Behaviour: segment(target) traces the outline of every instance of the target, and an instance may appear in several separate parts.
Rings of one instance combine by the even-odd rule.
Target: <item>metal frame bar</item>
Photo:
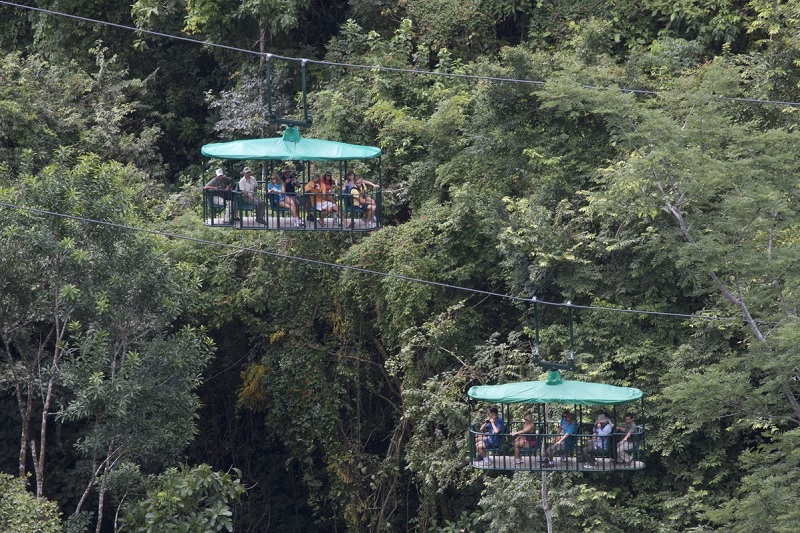
[[[267,111],[270,121],[274,123],[300,127],[310,127],[312,124],[312,119],[308,114],[307,91],[307,83],[306,68],[308,60],[304,59],[301,62],[301,78],[302,98],[303,112],[304,120],[297,120],[278,117],[275,113],[272,105],[271,70],[271,66],[272,54],[266,54],[265,60],[266,70]]]

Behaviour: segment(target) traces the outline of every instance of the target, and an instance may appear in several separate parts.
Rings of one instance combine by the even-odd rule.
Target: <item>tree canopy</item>
[[[0,484],[20,511],[0,506],[0,523],[54,530],[60,509],[66,531],[286,531],[309,530],[400,531],[651,531],[796,529],[800,381],[798,373],[798,119],[800,48],[796,2],[528,1],[219,1],[159,2],[140,0],[127,4],[39,2],[37,6],[117,24],[108,26],[0,5],[0,376],[3,416],[0,464],[10,478]],[[303,136],[381,148],[385,227],[368,235],[231,231],[202,225],[201,189],[220,162],[202,158],[204,144],[270,136],[263,72],[269,52],[278,114],[300,114],[298,62],[307,57],[311,125]],[[572,347],[576,358],[568,378],[639,389],[646,394],[647,469],[628,474],[483,474],[468,465],[469,387],[541,380],[544,370],[531,364],[536,334],[545,360],[564,361]],[[227,46],[216,48],[169,38],[170,34]],[[224,164],[231,176],[257,160]]]

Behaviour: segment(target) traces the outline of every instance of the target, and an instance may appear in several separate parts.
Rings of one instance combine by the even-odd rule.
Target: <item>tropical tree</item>
[[[136,101],[144,92],[144,83],[135,79],[129,79],[126,72],[118,63],[118,58],[100,44],[92,48],[97,69],[86,70],[73,63],[62,64],[46,62],[40,55],[32,54],[24,57],[19,53],[10,53],[0,59],[0,127],[0,158],[14,175],[18,174],[23,158],[32,169],[46,165],[60,147],[68,146],[78,153],[92,152],[102,157],[136,165],[156,176],[161,175],[160,158],[153,145],[159,134],[159,127],[142,119],[142,106]]]
[[[690,461],[699,467],[694,470],[695,483],[717,485],[717,491],[733,491],[741,474],[736,458],[741,452],[745,458],[761,449],[779,449],[783,431],[795,430],[800,419],[798,377],[792,361],[796,356],[796,280],[790,265],[797,260],[797,190],[790,178],[798,172],[792,148],[799,141],[794,130],[742,120],[742,105],[731,99],[740,96],[740,70],[721,57],[675,83],[679,92],[664,91],[658,100],[640,103],[630,94],[601,92],[576,86],[565,77],[556,76],[539,94],[545,107],[569,114],[580,108],[604,121],[618,150],[608,165],[598,170],[599,187],[582,193],[587,202],[584,211],[604,229],[597,234],[604,246],[618,254],[632,247],[646,250],[684,272],[684,278],[695,299],[702,298],[703,314],[737,317],[742,326],[701,327],[679,348],[660,381],[664,389],[657,413],[670,437],[650,441],[665,457],[671,471]],[[765,479],[748,459],[750,483]],[[793,515],[787,511],[772,518],[780,524],[789,524]],[[790,469],[793,459],[785,456],[785,467]]]
[[[36,498],[27,491],[25,479],[0,473],[0,527],[4,531],[12,531],[20,533],[58,533],[62,532],[60,516],[57,503],[43,498]]]
[[[4,356],[4,382],[15,394],[20,415],[19,476],[26,476],[29,453],[33,463],[37,498],[44,495],[51,424],[55,414],[61,422],[89,421],[86,431],[75,442],[78,451],[89,463],[82,466],[87,484],[76,511],[80,512],[92,487],[99,481],[98,532],[102,518],[106,476],[120,461],[137,461],[152,469],[175,458],[192,437],[197,400],[192,392],[213,349],[202,333],[187,327],[178,333],[170,333],[168,328],[192,296],[192,273],[167,261],[152,238],[120,227],[133,221],[133,192],[123,184],[138,181],[135,169],[115,163],[102,163],[96,155],[74,158],[64,149],[57,160],[37,173],[24,174],[22,182],[4,190],[6,200],[18,207],[2,210],[2,268],[5,280],[0,332]]]
[[[191,467],[183,464],[179,467],[172,467],[157,476],[151,476],[143,482],[147,494],[138,498],[133,498],[125,504],[125,511],[118,531],[136,533],[154,533],[162,531],[172,531],[188,533],[198,531],[211,532],[234,531],[233,512],[232,508],[245,492],[245,488],[237,477],[240,473],[236,471],[234,475],[212,471],[208,464]]]

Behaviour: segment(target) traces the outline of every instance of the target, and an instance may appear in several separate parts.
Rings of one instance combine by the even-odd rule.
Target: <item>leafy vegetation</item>
[[[65,531],[545,531],[752,531],[797,529],[799,392],[798,363],[798,118],[800,47],[796,2],[576,2],[383,0],[137,2],[126,5],[41,2],[53,9],[261,52],[407,70],[356,69],[312,63],[309,70],[310,136],[382,147],[386,226],[368,235],[226,231],[201,225],[200,188],[210,169],[198,154],[203,142],[275,133],[265,116],[262,56],[198,45],[1,6],[0,59],[0,386],[3,415],[0,466],[14,478],[0,477],[0,529],[56,531],[62,512]],[[465,390],[471,385],[539,378],[541,370],[531,366],[532,298],[596,307],[575,310],[576,377],[639,387],[647,393],[648,467],[635,475],[482,475],[467,465]],[[542,356],[562,360],[570,347],[564,308],[541,306]],[[275,101],[280,114],[298,114],[296,64],[273,60]],[[459,76],[413,74],[412,69]]]
[[[61,531],[60,515],[57,502],[48,501],[44,499],[38,499],[26,490],[25,479],[5,474],[0,474],[0,526],[5,531],[13,531],[21,533],[57,533]]]

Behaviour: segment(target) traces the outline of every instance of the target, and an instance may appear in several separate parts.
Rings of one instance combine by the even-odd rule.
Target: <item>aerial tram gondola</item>
[[[238,179],[234,179],[230,190],[203,189],[203,221],[208,226],[261,230],[314,230],[360,232],[369,232],[382,227],[382,197],[381,148],[301,137],[299,128],[311,126],[306,101],[306,73],[304,60],[301,67],[304,120],[295,120],[277,117],[272,108],[270,58],[268,54],[266,83],[269,121],[286,126],[281,138],[249,139],[203,145],[201,155],[214,159],[242,161],[241,172],[245,167],[245,162],[262,161],[261,178],[256,177],[257,188],[253,196],[238,190]],[[329,173],[335,185],[330,191],[306,190],[315,178]],[[363,179],[364,186],[354,188],[347,184],[346,178],[352,171],[358,178],[364,169],[368,170],[368,179]],[[272,173],[277,173],[287,190],[281,193],[270,192],[268,184]]]
[[[643,392],[637,388],[579,381],[564,380],[561,371],[574,370],[574,344],[572,330],[572,306],[568,301],[570,333],[570,359],[568,364],[543,361],[539,356],[538,302],[534,299],[535,332],[534,365],[547,370],[547,380],[475,386],[468,389],[469,405],[469,420],[478,422],[470,424],[469,435],[470,463],[474,468],[491,471],[561,471],[612,472],[640,470],[644,468],[645,430],[643,423]],[[486,408],[478,408],[478,404],[493,407],[503,422],[502,431],[496,435],[484,424]],[[564,412],[573,413],[576,428],[574,435],[564,440],[564,445],[553,446],[563,435],[561,420]],[[596,420],[610,420],[611,430],[607,436],[596,436],[593,431]],[[529,432],[523,433],[523,417],[528,418]],[[628,422],[627,431],[623,420],[629,414]],[[521,444],[514,445],[518,437]]]

